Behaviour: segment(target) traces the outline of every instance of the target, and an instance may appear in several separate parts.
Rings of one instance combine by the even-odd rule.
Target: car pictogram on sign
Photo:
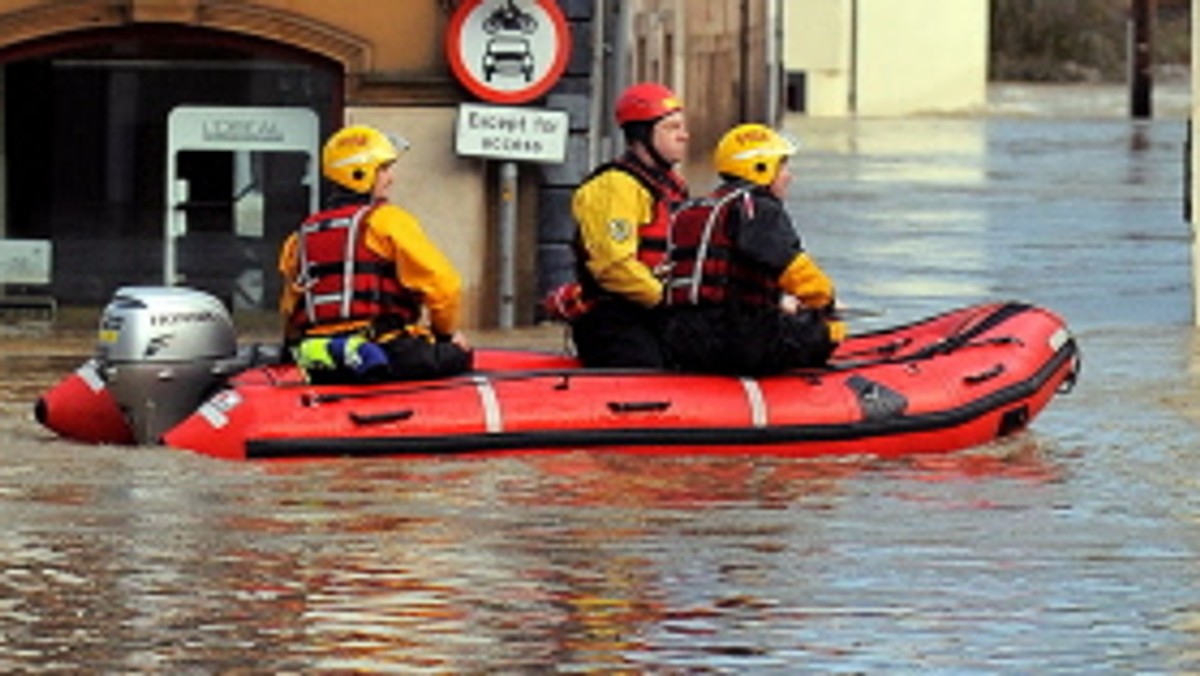
[[[498,74],[514,76],[523,76],[525,82],[531,82],[534,69],[534,58],[530,48],[529,40],[521,37],[505,36],[495,36],[488,41],[483,58],[482,66],[485,82],[491,82],[494,75]]]

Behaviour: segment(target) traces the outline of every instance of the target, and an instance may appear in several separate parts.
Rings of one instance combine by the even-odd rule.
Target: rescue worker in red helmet
[[[661,368],[665,365],[660,340],[663,291],[661,276],[666,253],[666,231],[673,206],[688,198],[687,185],[674,167],[686,157],[688,131],[683,106],[672,90],[658,83],[646,82],[627,87],[615,104],[615,117],[625,136],[626,150],[620,157],[595,169],[575,191],[571,210],[579,228],[575,243],[578,281],[584,313],[571,321],[572,338],[584,366]]]
[[[292,346],[297,362],[313,382],[351,382],[432,378],[464,372],[472,368],[473,354],[460,329],[461,278],[439,249],[427,238],[416,217],[387,201],[394,179],[394,164],[408,144],[396,142],[372,126],[348,126],[333,134],[322,149],[322,173],[333,184],[326,209],[310,216],[282,245],[278,266],[284,282],[280,302],[287,343]]]
[[[847,331],[844,324],[833,316],[835,293],[832,281],[805,250],[783,203],[792,178],[787,159],[797,151],[795,143],[763,124],[738,125],[723,136],[714,153],[714,165],[723,181],[711,194],[683,205],[675,214],[669,233],[671,267],[667,282],[664,345],[673,366],[686,370],[761,375],[793,368],[823,365]]]

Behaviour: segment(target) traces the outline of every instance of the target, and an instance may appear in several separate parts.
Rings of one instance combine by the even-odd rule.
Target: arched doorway
[[[160,284],[163,279],[164,184],[170,111],[181,106],[202,106],[310,109],[318,116],[322,137],[341,121],[343,70],[338,62],[302,50],[236,33],[186,26],[132,25],[63,35],[0,51],[3,68],[3,135],[0,192],[3,220],[0,237],[53,242],[53,279],[50,291],[62,303],[91,304],[105,302],[116,287],[129,284]],[[306,181],[308,157],[305,153],[252,153],[222,150],[179,153],[177,170],[189,185],[188,240],[182,243],[178,254],[185,267],[198,272],[182,282],[214,293],[236,307],[272,307],[278,292],[274,260],[280,241],[308,211],[313,185]],[[243,282],[256,269],[260,271],[258,289]]]

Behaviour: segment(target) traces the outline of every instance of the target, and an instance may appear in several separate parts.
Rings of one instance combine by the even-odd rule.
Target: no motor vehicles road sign
[[[541,96],[552,87],[565,70],[570,50],[570,34],[565,18],[554,0],[464,0],[452,16],[447,30],[445,44],[447,56],[455,76],[469,90],[481,99],[493,103],[510,104],[525,103]]]

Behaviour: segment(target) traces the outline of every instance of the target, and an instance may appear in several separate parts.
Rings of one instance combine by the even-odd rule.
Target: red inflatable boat
[[[233,376],[219,377],[206,401],[153,428],[144,409],[163,409],[163,397],[152,392],[132,397],[133,405],[112,403],[129,395],[105,396],[106,360],[93,361],[92,388],[77,383],[86,366],[46,395],[38,405],[39,420],[65,437],[118,444],[133,438],[228,459],[268,459],[597,448],[650,452],[748,452],[803,456],[862,454],[882,456],[950,452],[982,444],[1025,428],[1057,392],[1070,389],[1079,368],[1077,345],[1061,319],[1047,310],[1021,303],[996,303],[963,308],[905,326],[852,337],[840,347],[830,367],[757,378],[642,371],[583,369],[570,357],[535,352],[480,350],[475,373],[442,380],[362,386],[315,386],[305,383],[293,366],[239,366]],[[158,366],[153,387],[161,386],[163,368]],[[129,425],[113,420],[113,411],[121,411]]]

